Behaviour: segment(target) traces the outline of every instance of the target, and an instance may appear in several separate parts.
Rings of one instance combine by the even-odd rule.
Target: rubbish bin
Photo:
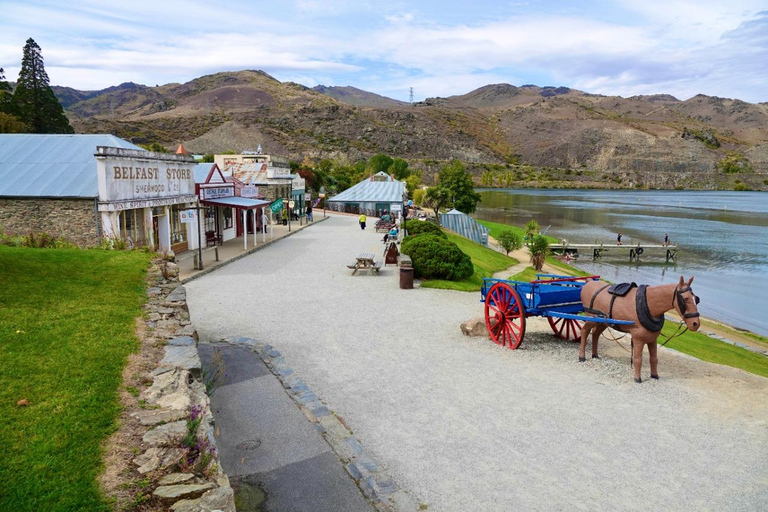
[[[400,289],[413,289],[413,273],[414,269],[411,267],[400,267]]]

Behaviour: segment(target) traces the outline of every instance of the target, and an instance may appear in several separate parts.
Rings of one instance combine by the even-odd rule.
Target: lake
[[[676,263],[665,263],[662,255],[646,255],[641,263],[629,263],[628,254],[604,256],[600,262],[593,262],[590,254],[581,254],[576,266],[615,282],[633,281],[650,285],[673,282],[681,276],[695,276],[693,287],[702,300],[699,309],[704,316],[768,336],[768,192],[640,191],[524,189],[477,189],[482,198],[475,218],[522,226],[533,217],[545,234],[574,243],[601,243],[615,246],[617,233],[622,233],[622,244],[661,244],[667,232],[671,243],[680,245]]]

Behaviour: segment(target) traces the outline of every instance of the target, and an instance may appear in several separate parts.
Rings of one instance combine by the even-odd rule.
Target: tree
[[[497,240],[501,246],[505,249],[507,256],[510,251],[520,249],[522,246],[522,240],[519,234],[510,230],[506,230],[501,232],[497,238]]]
[[[62,107],[49,84],[49,79],[45,71],[43,59],[40,48],[33,39],[29,37],[24,47],[20,73],[12,100],[13,108],[21,120],[30,127],[33,133],[75,133],[65,115]]]
[[[202,162],[205,163],[213,163],[214,161],[214,155],[212,154],[205,154],[204,156],[203,154]]]
[[[541,235],[535,235],[533,239],[529,244],[529,250],[531,255],[530,260],[536,271],[541,271],[547,255],[549,254],[549,243],[545,236]]]
[[[0,112],[0,133],[29,133],[29,127],[18,119],[17,117],[10,114],[4,112]]]
[[[423,205],[425,197],[426,192],[425,190],[420,188],[413,191],[413,200],[416,205],[421,206]]]
[[[528,242],[528,244],[532,243],[532,242],[535,237],[539,232],[539,226],[537,222],[533,218],[525,225],[525,238]]]
[[[369,159],[368,164],[368,168],[375,174],[381,172],[388,173],[390,167],[394,162],[392,158],[385,154],[377,154]]]
[[[0,67],[0,133],[22,133],[29,132],[29,127],[14,115],[14,110],[12,102],[12,90],[9,83],[5,80],[4,69]]]
[[[408,162],[401,158],[394,158],[391,165],[389,166],[388,171],[391,174],[398,180],[403,180],[409,177],[412,174],[408,168]]]
[[[409,198],[413,198],[413,195],[416,189],[421,185],[422,181],[421,170],[416,173],[412,174],[405,178],[406,188],[407,193]]]
[[[0,68],[0,112],[12,115],[12,90],[9,83],[6,81],[3,68]]]
[[[451,203],[450,202],[451,192],[445,187],[441,185],[428,188],[424,198],[424,205],[434,210],[436,217],[437,224],[439,225],[439,210]]]
[[[161,153],[168,153],[168,149],[157,142],[153,142],[149,144],[139,144],[139,146],[149,151]]]
[[[481,201],[481,196],[474,191],[474,186],[472,178],[460,161],[456,160],[443,167],[439,174],[439,185],[448,190],[449,194],[449,204],[459,211],[466,213],[472,213],[476,211],[477,203]]]

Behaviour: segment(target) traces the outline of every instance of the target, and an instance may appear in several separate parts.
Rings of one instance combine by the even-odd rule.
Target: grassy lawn
[[[3,461],[0,471],[0,510],[17,511],[70,510],[111,510],[98,488],[97,477],[101,470],[100,444],[114,430],[119,408],[117,393],[127,355],[139,347],[133,333],[134,319],[142,314],[141,306],[145,299],[145,275],[150,257],[146,254],[82,250],[25,249],[0,246],[0,429],[3,433],[0,445]],[[26,408],[15,405],[21,398],[30,401]]]
[[[518,263],[518,261],[503,254],[482,246],[453,233],[446,233],[449,240],[457,244],[462,251],[470,256],[475,270],[472,276],[460,281],[434,280],[426,280],[422,282],[421,286],[428,288],[450,289],[462,291],[477,291],[481,289],[484,277],[491,277],[494,273],[507,268]]]

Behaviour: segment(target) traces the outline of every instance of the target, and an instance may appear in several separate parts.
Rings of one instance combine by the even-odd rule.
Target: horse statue
[[[631,335],[632,343],[632,353],[635,382],[641,383],[641,370],[643,347],[648,344],[651,369],[651,378],[658,379],[657,364],[657,339],[664,324],[664,314],[674,308],[691,331],[699,330],[700,322],[697,307],[699,299],[693,292],[691,288],[693,276],[686,283],[682,275],[678,283],[654,286],[638,285],[634,283],[624,283],[612,286],[602,281],[591,281],[586,283],[581,290],[581,298],[586,314],[604,318],[633,321],[634,325],[618,325],[613,328]],[[598,358],[598,339],[608,324],[586,321],[581,330],[579,358],[580,363],[586,361],[585,353],[587,337],[592,331],[592,358]]]

